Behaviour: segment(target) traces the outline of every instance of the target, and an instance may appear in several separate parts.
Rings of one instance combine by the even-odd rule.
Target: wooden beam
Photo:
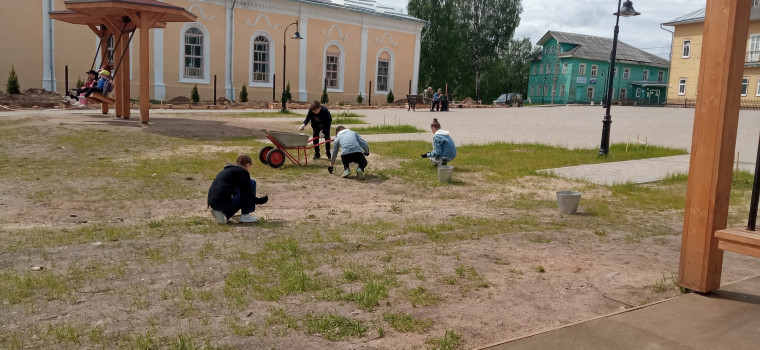
[[[121,79],[120,78],[120,83],[124,97],[119,101],[121,104],[122,118],[127,119],[131,118],[131,106],[130,102],[131,96],[131,81],[130,77],[131,73],[131,51],[129,43],[129,32],[124,32],[121,39],[123,48],[122,48],[125,53],[122,60],[120,56],[121,63],[119,67]]]
[[[150,91],[150,35],[149,37],[150,29],[157,19],[160,18],[160,15],[150,14],[142,14],[140,17],[140,22],[138,22],[140,38],[140,118],[142,123],[145,124],[149,123],[149,111],[150,107],[149,103]]]
[[[679,271],[679,285],[700,292],[708,292],[719,289],[723,257],[723,251],[718,248],[718,240],[714,237],[715,231],[726,228],[732,175],[732,165],[736,140],[739,106],[750,11],[752,0],[707,0],[698,86],[697,102],[694,123]]]

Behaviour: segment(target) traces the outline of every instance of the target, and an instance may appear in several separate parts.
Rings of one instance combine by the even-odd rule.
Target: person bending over
[[[319,143],[319,135],[321,131],[324,134],[325,140],[330,140],[330,130],[332,121],[332,117],[329,111],[326,107],[321,105],[319,101],[314,101],[309,110],[303,123],[299,128],[299,130],[304,130],[305,126],[310,123],[313,130],[312,137],[314,137],[313,144],[316,145]],[[320,150],[318,146],[314,148],[315,153],[313,159],[320,159]],[[327,143],[324,145],[327,158],[331,158],[329,146]]]
[[[342,126],[336,127],[336,138],[333,142],[333,151],[328,170],[332,173],[334,164],[339,150],[341,150],[341,157],[344,167],[344,171],[340,177],[345,178],[350,175],[349,163],[358,163],[357,172],[357,176],[362,180],[365,178],[364,171],[368,163],[365,157],[369,155],[369,147],[366,141],[360,135],[353,131]]]
[[[431,130],[434,135],[433,142],[433,150],[429,152],[421,154],[421,158],[428,158],[437,165],[447,165],[448,162],[453,160],[456,156],[457,150],[453,140],[447,130],[441,130],[441,126],[436,117],[431,124]]]
[[[268,200],[268,195],[261,197],[256,197],[256,181],[251,178],[249,171],[252,164],[252,160],[249,155],[242,154],[238,156],[235,164],[228,163],[216,176],[209,189],[208,198],[207,202],[213,215],[219,224],[225,224],[237,211],[241,211],[240,223],[250,223],[258,221],[257,217],[251,215],[255,210],[255,205],[265,204]]]

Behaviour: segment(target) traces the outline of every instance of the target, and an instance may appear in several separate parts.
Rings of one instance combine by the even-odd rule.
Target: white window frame
[[[646,70],[646,69],[642,71],[642,81],[648,81],[649,77],[649,70]]]
[[[327,92],[344,92],[344,82],[345,60],[345,50],[341,43],[333,40],[326,43],[323,49],[322,76],[320,83],[320,89],[324,87],[324,83],[326,76],[327,51],[329,47],[333,45],[337,47],[339,51],[338,64],[338,75],[337,80],[338,88],[332,88],[328,87]]]
[[[756,96],[760,96],[760,77],[758,77],[758,82],[756,92]]]
[[[585,75],[586,65],[585,63],[580,63],[579,65],[578,74],[579,76],[583,76]]]
[[[537,66],[539,65],[534,64],[532,67],[532,75],[536,75],[537,70]]]
[[[275,43],[271,34],[265,31],[257,31],[252,34],[249,45],[249,78],[248,87],[272,87],[274,83],[275,65]],[[269,41],[269,50],[268,54],[269,58],[268,65],[269,65],[268,82],[257,82],[253,80],[254,74],[253,68],[254,60],[254,40],[261,35]]]
[[[619,90],[619,94],[618,98],[621,100],[625,100],[627,97],[627,88],[622,88]]]
[[[664,82],[664,71],[659,70],[658,73],[657,82],[662,83]]]
[[[548,84],[543,86],[543,96],[548,96]]]
[[[535,87],[534,85],[530,85],[530,94],[528,95],[533,96],[535,95]],[[760,85],[758,85],[758,90],[760,93]]]
[[[562,74],[567,74],[568,69],[568,65],[567,63],[563,63],[562,72]]]
[[[594,94],[595,90],[593,86],[588,86],[586,90],[586,97],[587,99],[592,100],[594,99]]]
[[[613,78],[616,78],[618,70],[618,67],[614,67],[613,74]]]
[[[375,83],[373,88],[375,94],[386,95],[393,88],[394,78],[394,69],[395,57],[393,51],[387,47],[382,47],[378,52],[376,56],[375,79]],[[378,90],[378,83],[377,85],[378,77],[378,69],[380,60],[380,56],[385,52],[389,53],[388,68],[388,90]]]
[[[597,76],[598,72],[598,65],[591,65],[590,77],[591,76],[593,77]]]
[[[544,66],[545,65],[541,64],[539,66],[539,74],[544,74]]]
[[[622,79],[629,79],[630,77],[630,68],[624,68]]]
[[[747,51],[747,55],[746,62],[760,62],[760,34],[750,34],[749,41]]]
[[[745,76],[742,79],[741,97],[747,96],[749,81],[749,77]]]
[[[554,46],[550,46],[549,48],[549,52],[550,54],[554,54]]]
[[[546,74],[551,74],[551,64],[547,63],[546,66],[546,70],[545,68]]]
[[[640,98],[641,96],[641,89],[637,88],[635,91],[635,96],[636,98]]]
[[[560,88],[559,95],[560,97],[564,97],[565,95],[565,86],[563,83],[561,86],[560,84]]]
[[[689,39],[684,39],[683,41],[682,54],[682,58],[689,58],[690,56],[690,48],[691,40]]]
[[[180,31],[179,50],[179,67],[178,71],[179,77],[178,81],[181,83],[210,84],[210,65],[211,57],[210,52],[211,42],[209,32],[203,24],[196,22],[190,22],[184,24]],[[188,78],[184,77],[185,65],[184,61],[185,57],[184,53],[185,51],[185,33],[191,28],[196,28],[200,30],[203,35],[203,76],[199,78]]]
[[[682,96],[686,94],[686,90],[687,78],[682,78],[679,78],[678,91],[678,95],[680,95]]]

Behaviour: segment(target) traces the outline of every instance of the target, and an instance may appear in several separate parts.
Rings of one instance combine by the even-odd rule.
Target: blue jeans
[[[253,197],[249,203],[244,203],[241,199],[241,192],[237,188],[231,199],[230,203],[227,207],[222,210],[227,217],[228,218],[232,217],[239,209],[241,212],[241,214],[249,214],[255,211],[255,205],[254,201],[256,197],[256,181],[251,178],[251,186]]]

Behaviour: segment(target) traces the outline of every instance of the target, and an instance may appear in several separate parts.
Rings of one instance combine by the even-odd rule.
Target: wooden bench
[[[421,95],[411,95],[407,94],[406,97],[407,95],[408,110],[411,110],[416,111],[416,104],[418,103],[422,104],[423,102],[423,96]]]
[[[96,103],[101,103],[101,110],[102,114],[108,114],[109,109],[108,105],[114,105],[116,100],[112,98],[107,96],[100,93],[94,92],[88,98],[89,101]]]

